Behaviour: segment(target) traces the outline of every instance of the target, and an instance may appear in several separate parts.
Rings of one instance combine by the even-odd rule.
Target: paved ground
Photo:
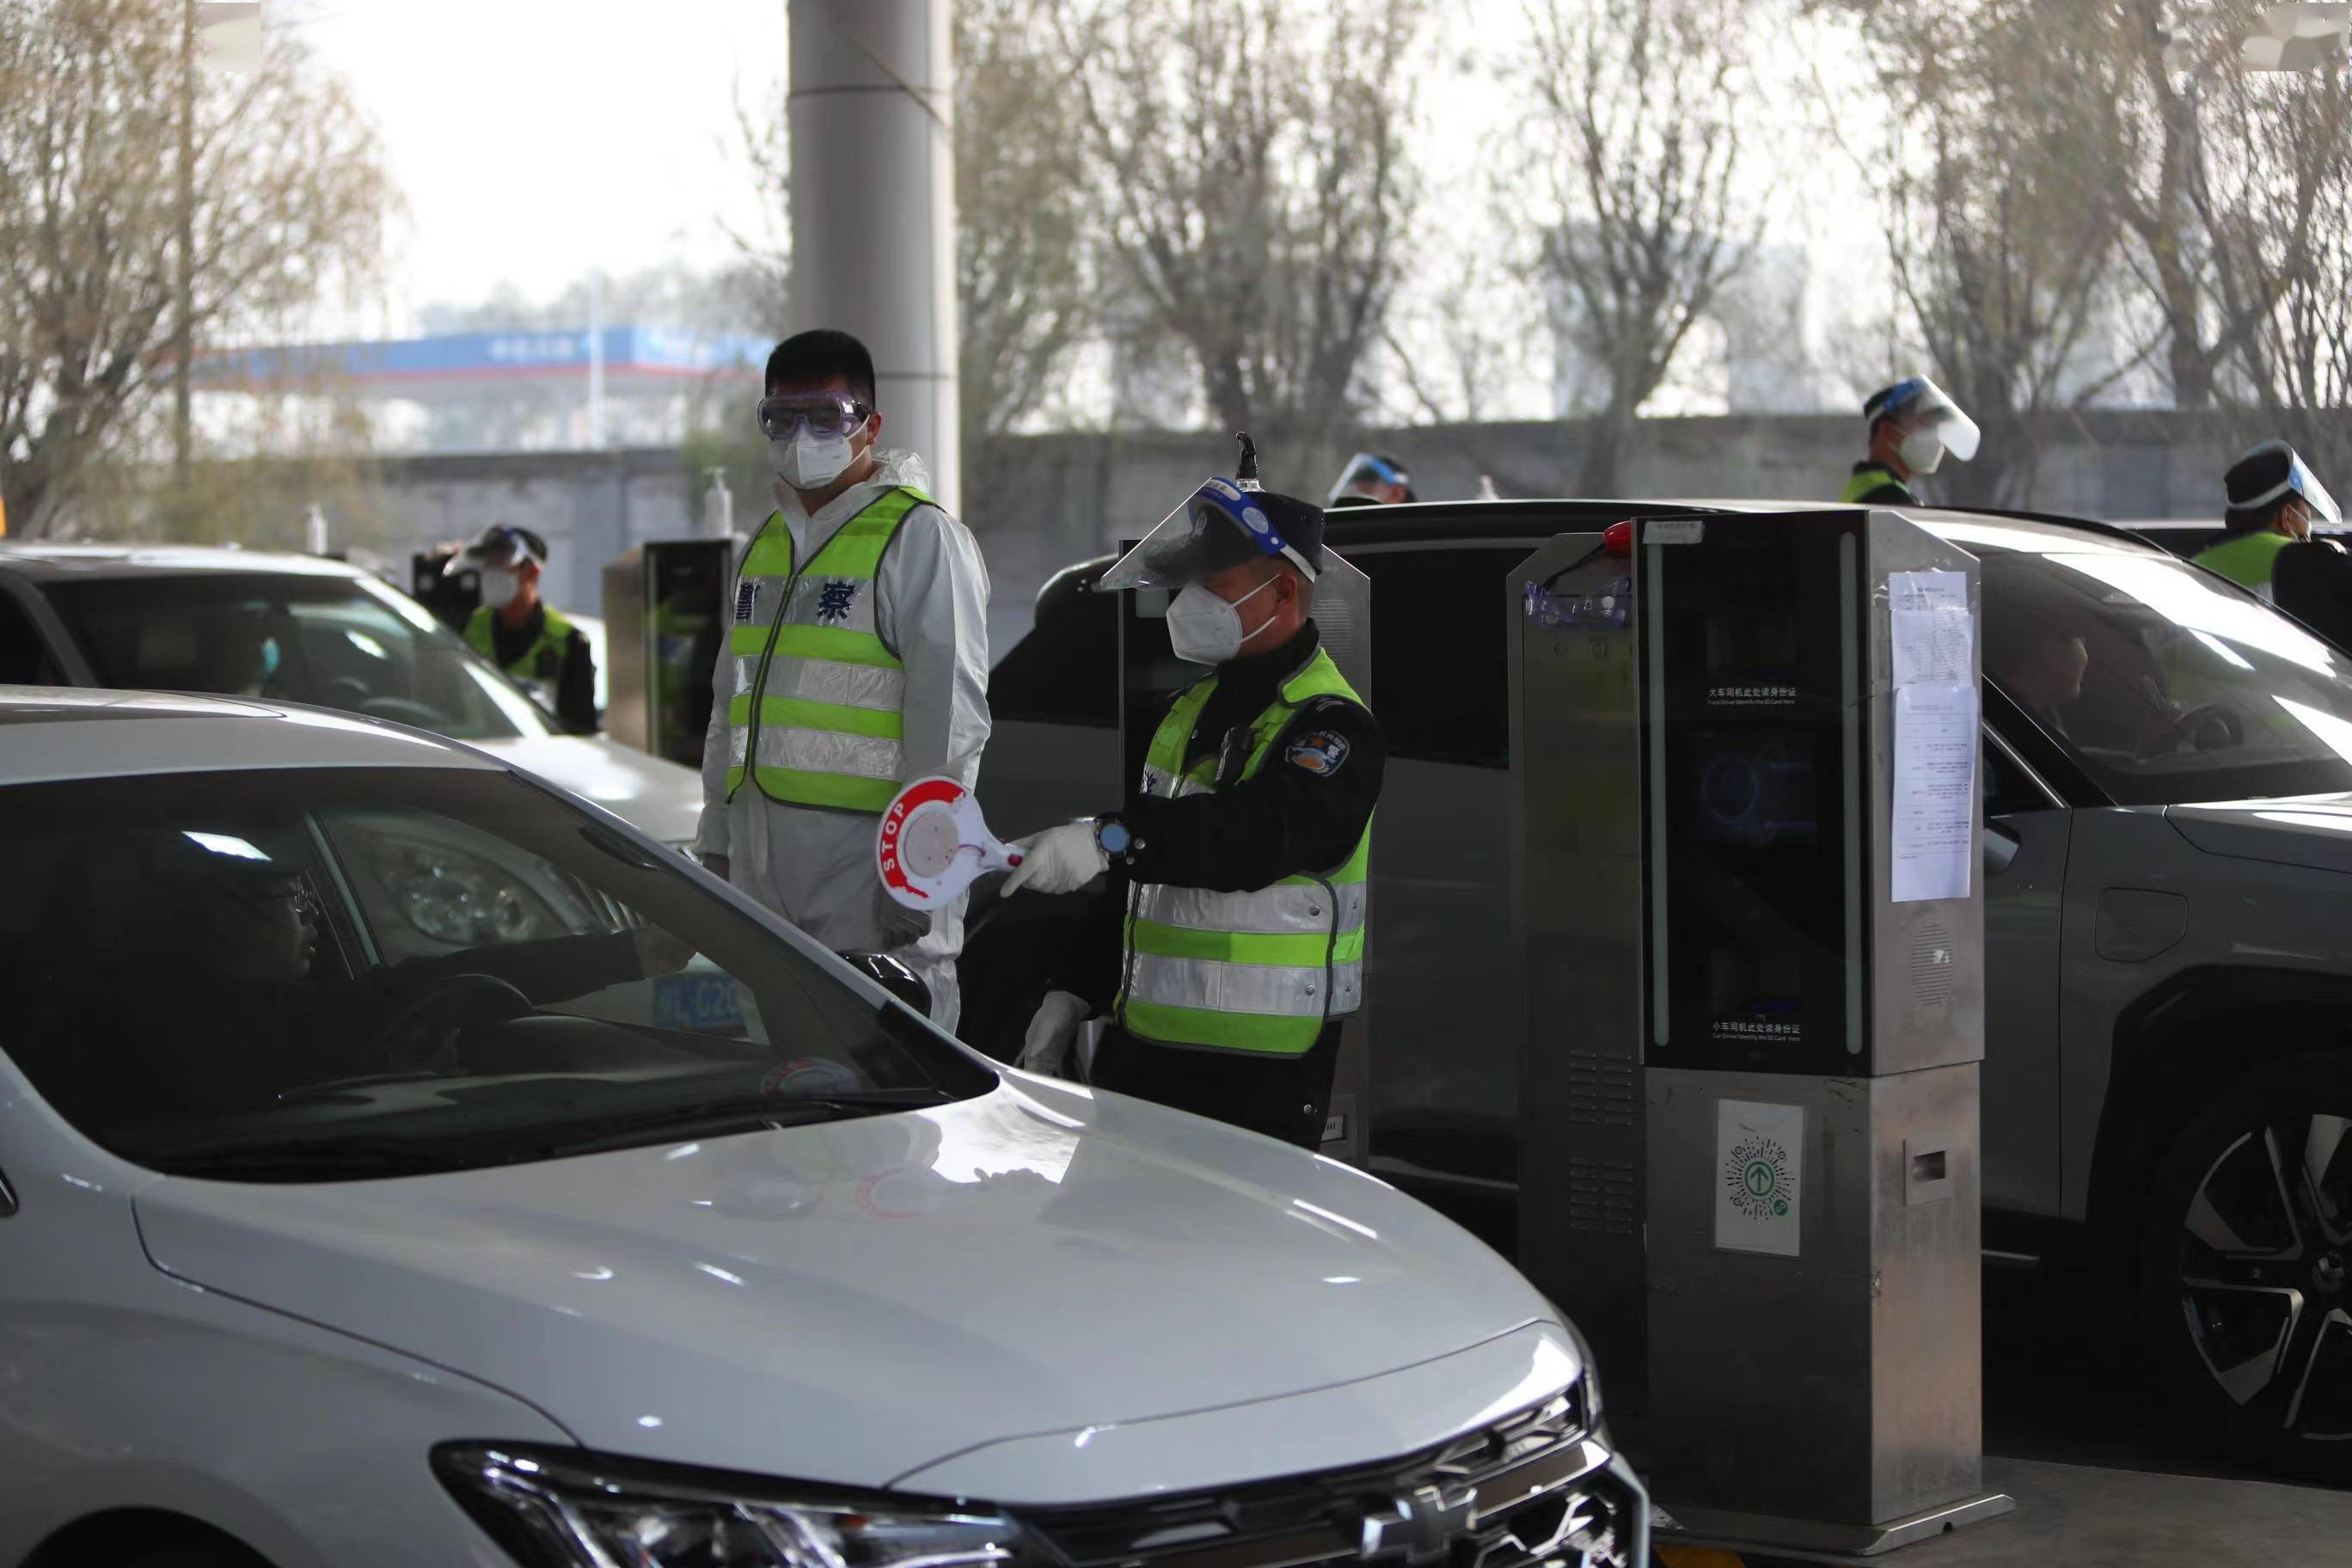
[[[2352,1563],[2352,1493],[2239,1479],[2221,1479],[1995,1458],[1986,1461],[1987,1486],[2016,1497],[2021,1508],[2004,1518],[1907,1548],[1883,1561],[1908,1568],[2151,1568],[2175,1564],[2209,1568],[2271,1568]]]
[[[2085,1285],[2064,1298],[2038,1275],[1987,1271],[1984,1359],[1987,1483],[2019,1499],[2016,1513],[1872,1561],[1885,1568],[2352,1568],[2352,1491],[2273,1483],[2232,1460],[2200,1431],[2182,1426],[2146,1377],[2117,1305]],[[1494,1244],[1510,1245],[1510,1215],[1473,1209],[1455,1215]],[[1642,1445],[1639,1423],[1620,1419],[1616,1436],[1637,1454]],[[1750,1554],[1746,1568],[1777,1568],[1790,1562]]]
[[[1985,1357],[1987,1486],[2017,1498],[2018,1512],[1875,1560],[1893,1568],[2294,1568],[2352,1565],[2352,1490],[2277,1484],[2240,1467],[2170,1418],[2126,1349],[2095,1332],[2098,1304],[2078,1300],[2062,1311],[2037,1280],[1989,1279]],[[1748,1568],[1778,1568],[1790,1560],[1748,1555]]]

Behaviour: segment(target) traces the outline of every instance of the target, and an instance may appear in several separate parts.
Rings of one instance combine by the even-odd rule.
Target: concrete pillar
[[[913,448],[928,462],[935,498],[961,513],[952,140],[952,80],[949,0],[789,0],[789,121],[793,240],[792,312],[795,330],[832,326],[858,335],[874,355],[885,447]]]

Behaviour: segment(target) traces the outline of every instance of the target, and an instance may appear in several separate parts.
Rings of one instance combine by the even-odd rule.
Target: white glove
[[[1065,894],[1081,888],[1105,871],[1109,861],[1098,844],[1095,824],[1088,820],[1063,825],[1014,843],[1024,858],[1004,883],[1003,894],[1008,896],[1025,888],[1047,894]]]
[[[1066,1077],[1071,1053],[1080,1026],[1091,1016],[1092,1008],[1084,999],[1066,991],[1049,991],[1029,1024],[1017,1066],[1024,1070]]]

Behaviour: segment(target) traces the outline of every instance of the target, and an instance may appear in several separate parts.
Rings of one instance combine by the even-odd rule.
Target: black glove
[[[878,951],[887,952],[907,946],[928,935],[932,929],[933,916],[929,911],[912,910],[902,905],[877,886],[876,924],[879,933]]]

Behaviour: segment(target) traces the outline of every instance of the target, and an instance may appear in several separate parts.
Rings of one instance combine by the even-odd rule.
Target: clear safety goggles
[[[2302,499],[2313,511],[2313,528],[2332,531],[2343,529],[2341,512],[2330,494],[2300,458],[2290,450],[2291,463],[2287,478],[2269,489],[2243,502],[2232,503],[2232,510],[2247,510],[2265,506],[2291,492]]]
[[[803,424],[818,435],[850,435],[872,415],[873,409],[844,394],[827,392],[778,395],[761,398],[756,411],[761,433],[772,439],[790,437]]]
[[[1129,589],[1174,589],[1206,580],[1237,565],[1275,556],[1287,558],[1311,582],[1318,574],[1301,552],[1284,538],[1251,493],[1229,479],[1213,478],[1097,580],[1096,592],[1113,592]]]
[[[1910,428],[1932,428],[1947,451],[1963,462],[1972,460],[1980,445],[1980,428],[1927,376],[1915,376],[1899,384],[1880,412],[1879,416],[1897,420]]]

